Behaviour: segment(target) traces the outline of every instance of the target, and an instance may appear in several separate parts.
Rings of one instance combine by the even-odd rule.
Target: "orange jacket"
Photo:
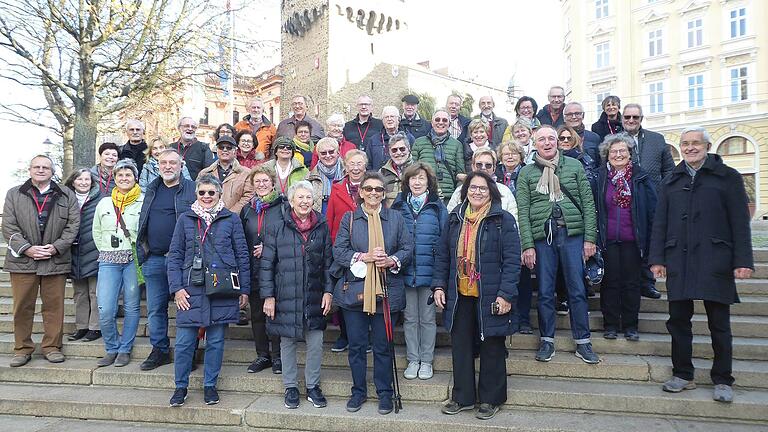
[[[262,115],[262,124],[255,133],[257,141],[256,148],[255,146],[256,151],[262,152],[267,160],[271,158],[271,145],[276,135],[277,129],[266,117]],[[236,132],[240,132],[246,130],[253,132],[252,127],[249,121],[250,119],[250,115],[246,115],[242,120],[235,124],[235,128]]]

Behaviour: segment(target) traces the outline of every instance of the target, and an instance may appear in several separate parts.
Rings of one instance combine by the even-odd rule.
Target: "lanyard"
[[[351,198],[352,204],[352,206],[355,210],[357,207],[357,202],[354,196],[353,196],[349,186],[349,183],[347,183],[346,186],[347,192]],[[358,185],[358,191],[359,189],[360,185],[359,187]]]
[[[38,217],[41,217],[44,210],[46,204],[51,194],[46,194],[43,201],[42,205],[38,204],[39,199],[38,201],[39,196],[34,190],[30,190],[33,197],[33,200],[37,209]]]
[[[106,186],[105,184],[104,186],[102,181],[103,179],[101,169],[99,169],[99,185],[100,191],[104,194],[111,192],[109,189],[109,186],[111,182],[112,178],[112,173],[110,172],[107,178]]]
[[[212,224],[208,225],[205,230],[202,230],[201,223],[199,219],[198,219],[197,223],[198,231],[201,241],[201,245],[204,244],[206,238]]]
[[[118,207],[114,206],[116,217],[116,232],[120,225],[120,221],[122,216],[122,212],[121,211]]]
[[[284,194],[286,190],[286,187],[289,181],[290,173],[288,177],[286,177],[285,181],[282,180],[278,174],[277,178],[278,176],[278,182],[282,193]]]
[[[262,226],[263,224],[264,215],[266,211],[267,210],[262,210],[257,216],[257,235],[260,235]]]
[[[182,144],[180,140],[177,147],[178,151],[178,153],[181,154],[183,160],[186,160],[186,155],[187,153],[190,149],[192,145],[191,144],[185,149],[183,153],[182,154],[181,148],[182,150]]]
[[[365,145],[365,138],[367,135],[368,130],[370,126],[370,118],[364,132],[362,131],[360,127],[360,126],[359,122],[357,126],[358,131],[361,141],[361,145]]]

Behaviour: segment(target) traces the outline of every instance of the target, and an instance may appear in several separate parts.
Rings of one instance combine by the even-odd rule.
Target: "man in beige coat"
[[[221,198],[226,208],[234,213],[239,214],[242,208],[249,203],[254,194],[253,186],[247,180],[250,170],[240,165],[236,158],[236,154],[237,146],[233,138],[228,136],[221,136],[217,142],[217,148],[218,160],[206,168],[200,171],[198,178],[203,175],[212,175],[221,181],[223,190]]]

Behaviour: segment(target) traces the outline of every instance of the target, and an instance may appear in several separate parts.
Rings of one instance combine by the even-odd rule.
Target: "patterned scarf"
[[[415,214],[418,214],[423,207],[426,202],[429,192],[427,189],[425,192],[418,196],[416,196],[411,193],[408,197],[408,201]]]
[[[270,192],[270,193],[263,197],[256,195],[251,199],[251,207],[255,212],[256,215],[258,215],[269,208],[274,200],[280,195],[274,190]]]
[[[191,208],[197,216],[199,216],[207,225],[211,224],[213,220],[224,207],[224,203],[223,200],[219,200],[217,204],[210,209],[206,209],[201,206],[197,200],[191,206]]]
[[[631,204],[631,200],[632,194],[630,184],[632,176],[632,164],[631,160],[623,170],[615,170],[608,162],[608,177],[611,183],[615,188],[613,198],[613,202],[620,208],[629,208]]]
[[[138,184],[136,184],[126,193],[121,193],[117,187],[113,188],[111,196],[113,206],[119,210],[121,214],[124,213],[125,208],[129,205],[137,200],[141,194],[141,190]]]
[[[535,153],[534,157],[535,163],[543,168],[542,174],[536,188],[536,191],[544,195],[549,195],[549,202],[558,202],[563,199],[563,195],[560,189],[560,184],[559,179],[555,173],[557,167],[559,162],[559,154],[555,156],[552,160],[545,160]]]
[[[321,162],[317,163],[316,167],[322,181],[323,188],[322,190],[324,199],[327,199],[330,195],[333,182],[342,178],[343,176],[343,168],[341,158],[339,158],[334,166],[328,167]]]
[[[434,157],[436,162],[446,163],[445,155],[444,153],[443,144],[447,141],[451,134],[445,134],[439,137],[435,132],[433,128],[429,133],[430,139],[434,148]]]
[[[308,219],[302,221],[293,209],[291,212],[291,217],[296,225],[297,230],[302,237],[305,242],[308,238],[309,233],[314,227],[318,221],[318,217],[314,211],[310,211]]]
[[[471,209],[471,205],[467,204],[464,216],[464,220],[459,234],[457,252],[457,271],[459,279],[459,285],[458,289],[461,294],[467,296],[478,297],[479,293],[477,282],[480,278],[480,274],[476,270],[476,249],[477,231],[481,222],[487,215],[491,206],[491,201],[490,201],[474,213]]]
[[[371,315],[375,314],[376,310],[376,297],[383,295],[383,291],[382,278],[380,277],[379,270],[376,266],[375,262],[367,263],[367,271],[364,283],[363,300],[364,300],[363,311]],[[361,207],[367,216],[368,224],[368,247],[367,251],[371,252],[378,247],[385,248],[382,226],[379,212],[381,207],[375,210],[370,210],[364,206]]]

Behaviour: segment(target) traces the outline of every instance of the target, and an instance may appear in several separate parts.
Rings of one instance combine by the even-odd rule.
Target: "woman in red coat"
[[[359,150],[350,150],[346,155],[344,159],[344,165],[346,169],[347,176],[340,182],[333,184],[328,202],[326,216],[329,226],[332,243],[335,240],[342,218],[347,211],[354,211],[357,207],[358,189],[364,175],[367,163],[367,158],[365,153]]]

